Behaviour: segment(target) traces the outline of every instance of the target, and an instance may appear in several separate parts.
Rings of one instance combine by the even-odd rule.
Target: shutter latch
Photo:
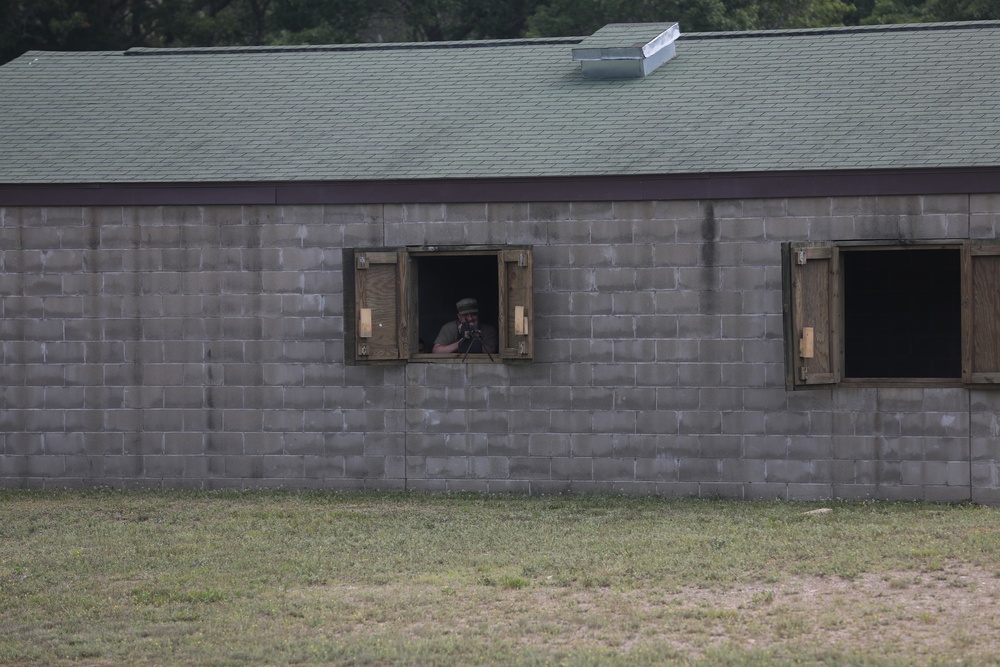
[[[799,343],[799,349],[800,357],[808,359],[814,357],[814,327],[803,327],[802,334]]]

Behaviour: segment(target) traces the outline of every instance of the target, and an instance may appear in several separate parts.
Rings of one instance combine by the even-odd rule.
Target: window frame
[[[1000,386],[1000,297],[1000,244],[995,240],[925,240],[915,241],[874,240],[814,243],[782,242],[782,276],[786,389],[791,390],[837,386],[868,387],[979,387]],[[918,249],[942,249],[957,250],[961,259],[961,376],[944,378],[864,378],[842,377],[845,366],[843,332],[844,317],[843,252],[904,251]]]
[[[512,363],[532,361],[534,332],[532,275],[533,269],[532,246],[465,245],[461,246],[423,246],[409,247],[345,248],[343,252],[344,280],[345,361],[349,366],[386,363]],[[416,261],[437,257],[480,256],[497,259],[498,323],[499,350],[492,354],[437,354],[418,351],[419,275]]]

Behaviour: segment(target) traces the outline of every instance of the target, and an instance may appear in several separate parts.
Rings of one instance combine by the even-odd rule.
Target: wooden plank
[[[356,295],[356,353],[359,361],[394,360],[404,358],[400,341],[401,329],[405,328],[400,307],[403,290],[402,279],[402,266],[396,253],[374,252],[357,254],[355,279]]]
[[[500,352],[501,358],[527,360],[533,358],[532,253],[530,248],[505,249],[501,254],[499,265],[500,294],[499,315]]]
[[[809,246],[793,244],[790,248],[791,296],[793,347],[793,385],[798,386],[821,385],[835,383],[839,380],[839,337],[837,333],[837,303],[839,271],[836,265],[840,258],[833,245]],[[811,328],[812,334],[806,333]]]
[[[994,384],[1000,382],[1000,244],[970,244],[964,254],[965,263],[964,270],[963,323],[965,330],[965,348],[963,352],[963,381],[977,384]]]

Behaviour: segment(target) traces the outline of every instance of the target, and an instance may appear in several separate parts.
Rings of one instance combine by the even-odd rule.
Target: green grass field
[[[514,496],[257,492],[0,491],[0,665],[753,665],[1000,665],[1000,509],[909,503],[824,503],[744,502],[589,496],[527,497]]]

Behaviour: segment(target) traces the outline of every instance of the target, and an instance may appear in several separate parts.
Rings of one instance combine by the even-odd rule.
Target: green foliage
[[[730,13],[721,0],[609,0],[551,0],[536,11],[528,20],[528,34],[532,36],[574,36],[591,34],[604,25],[611,23],[650,22],[678,22],[684,31],[690,32],[739,29],[747,27],[744,16]]]
[[[903,23],[949,21],[1000,20],[1000,0],[877,0],[869,14],[860,18],[863,24]]]

